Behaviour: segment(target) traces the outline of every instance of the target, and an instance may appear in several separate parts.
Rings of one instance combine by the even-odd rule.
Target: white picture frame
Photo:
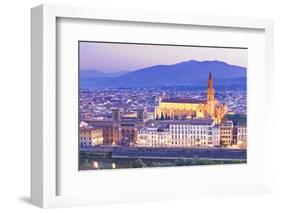
[[[131,197],[119,196],[117,191],[109,195],[95,195],[91,196],[87,194],[71,195],[58,194],[58,184],[62,184],[58,180],[61,167],[58,164],[59,155],[57,143],[57,106],[58,102],[57,97],[57,89],[60,83],[57,77],[57,20],[60,18],[68,19],[93,20],[103,20],[124,22],[145,23],[152,23],[157,25],[194,26],[217,28],[236,29],[249,29],[260,30],[264,32],[265,52],[263,74],[267,75],[264,81],[266,87],[261,91],[265,93],[266,105],[273,105],[274,101],[270,91],[273,91],[273,21],[269,19],[246,18],[236,17],[223,17],[196,15],[155,13],[142,11],[128,11],[67,6],[42,5],[31,9],[31,56],[32,60],[31,65],[31,98],[32,96],[31,106],[31,200],[33,204],[44,208],[66,206],[87,205],[103,203],[130,202],[136,202],[144,200],[157,200],[220,195],[246,194],[271,192],[271,181],[272,177],[270,159],[270,151],[274,145],[272,142],[274,138],[273,130],[269,128],[271,120],[270,116],[263,121],[266,126],[266,144],[264,145],[267,149],[264,156],[266,160],[262,173],[265,173],[265,178],[263,178],[253,184],[245,183],[233,183],[207,187],[195,182],[193,188],[178,187],[170,184],[165,190],[158,190],[157,187],[147,194],[144,192],[133,195],[133,191],[125,191],[121,193],[128,193]],[[144,178],[148,177],[150,173],[156,175],[155,169],[149,169],[143,172],[137,170],[133,172]],[[161,172],[170,170],[177,175],[181,175],[182,169],[176,169],[166,168]],[[126,172],[122,171],[122,176],[126,175]]]

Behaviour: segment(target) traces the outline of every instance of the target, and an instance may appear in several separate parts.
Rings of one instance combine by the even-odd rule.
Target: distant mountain
[[[120,71],[118,72],[106,73],[104,74],[108,77],[115,77],[127,74],[131,72],[132,71]]]
[[[124,71],[108,73],[103,72],[96,70],[87,69],[85,70],[81,70],[80,73],[80,78],[98,78],[105,77],[103,78],[108,77],[114,77],[123,75],[128,73],[131,71]]]
[[[247,81],[246,77],[237,77],[239,78],[223,79],[214,79],[213,83],[214,85],[225,86],[234,85],[241,86],[246,85]]]
[[[238,66],[228,64],[224,62],[218,61],[201,61],[191,60],[171,65],[158,65],[141,69],[120,75],[114,76],[101,76],[97,77],[87,78],[87,87],[142,87],[165,86],[203,86],[207,84],[208,74],[211,71],[213,76],[215,86],[220,85],[246,84],[246,68]],[[83,83],[84,79],[81,79],[81,88],[85,84]]]
[[[80,73],[80,78],[94,78],[105,77],[105,74],[103,72],[96,70],[81,70]]]
[[[93,78],[95,77],[91,78],[81,78],[80,76],[80,88],[92,88],[99,87],[99,88],[102,86],[96,86],[98,85],[102,84],[100,83],[103,82],[109,79],[108,77],[99,77]]]

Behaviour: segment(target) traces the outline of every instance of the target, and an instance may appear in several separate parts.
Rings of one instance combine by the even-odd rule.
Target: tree
[[[180,158],[181,159],[177,159],[175,162],[175,166],[187,166],[191,164],[191,163],[188,159]]]
[[[244,114],[227,114],[223,117],[223,121],[231,120],[235,126],[240,125],[246,125],[247,123],[247,116]]]
[[[140,159],[136,159],[138,160],[134,160],[130,165],[131,168],[142,168],[146,167],[146,164]]]

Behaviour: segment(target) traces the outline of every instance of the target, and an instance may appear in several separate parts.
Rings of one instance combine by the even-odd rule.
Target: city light
[[[94,161],[93,164],[94,168],[97,169],[99,168],[99,166],[98,162]]]
[[[116,168],[116,164],[114,163],[112,163],[112,169],[115,169]]]

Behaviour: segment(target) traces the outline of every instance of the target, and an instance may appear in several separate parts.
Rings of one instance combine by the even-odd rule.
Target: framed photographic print
[[[80,132],[79,169],[84,170],[179,166],[240,163],[246,163],[247,102],[246,85],[247,48],[189,46],[179,45],[119,43],[79,41],[79,84]]]
[[[266,107],[273,104],[271,79],[273,78],[272,57],[272,20],[266,19],[205,16],[194,16],[183,14],[165,14],[134,11],[103,10],[92,8],[86,8],[44,5],[32,9],[32,152],[31,197],[34,204],[43,207],[85,205],[102,203],[135,202],[146,200],[159,200],[218,195],[248,194],[269,192],[271,176],[269,151],[274,134],[269,127],[272,117],[265,114]]]

